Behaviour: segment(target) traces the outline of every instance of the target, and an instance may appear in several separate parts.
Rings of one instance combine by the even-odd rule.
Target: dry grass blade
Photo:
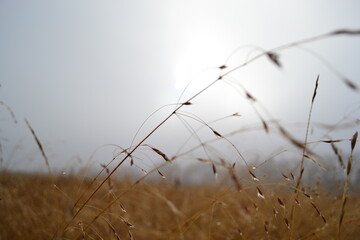
[[[266,221],[264,223],[264,229],[267,235],[268,233],[269,235],[268,225],[269,227],[269,223],[270,222]]]
[[[273,213],[276,218],[279,213],[275,207],[273,207]]]
[[[326,224],[327,222],[326,218],[322,215],[321,216],[321,217],[324,223]]]
[[[347,176],[349,176],[351,171],[352,165],[352,157],[349,157],[348,163],[347,166]]]
[[[316,211],[319,216],[320,217],[321,217],[325,225],[327,222],[325,218],[318,208],[317,207],[312,201],[311,204]]]
[[[328,140],[318,141],[320,142],[327,143],[331,143],[329,144],[333,143],[336,143],[346,141],[349,139],[339,139],[337,140]]]
[[[312,207],[316,210],[317,214],[321,217],[322,215],[320,211],[317,207],[312,201],[311,203]]]
[[[316,159],[316,158],[310,155],[306,154],[305,154],[302,156],[310,160],[315,164],[321,168],[325,170],[325,169]]]
[[[313,107],[314,106],[314,102],[316,95],[318,87],[319,78],[319,74],[316,79],[315,87],[314,88],[313,97],[312,97],[309,111],[306,129],[303,147],[302,150],[302,155],[300,163],[300,169],[299,174],[294,191],[294,199],[297,199],[298,195],[298,191],[300,187],[304,171],[304,162],[306,155],[307,157],[306,152],[309,152],[307,148],[310,125]],[[295,204],[293,204],[291,208],[290,216],[290,220],[293,226],[294,222],[294,218]],[[306,194],[304,190],[303,192],[304,195],[311,199],[311,196]]]
[[[35,133],[35,132],[29,123],[26,118],[24,119],[27,125],[35,140],[44,159],[50,175],[52,175],[51,170],[48,159],[46,155],[43,147],[40,141]]]
[[[352,160],[353,160],[352,156],[356,143],[358,135],[358,132],[356,132],[353,136],[352,140],[351,141],[351,152],[348,160],[347,171],[347,176],[349,176],[352,166]]]
[[[127,212],[123,205],[119,202],[119,205],[122,212],[126,213]]]
[[[164,153],[158,149],[154,147],[147,145],[149,147],[156,153],[162,157],[165,161],[170,162],[172,161],[167,157],[165,153]]]
[[[339,220],[338,227],[338,234],[337,239],[340,240],[341,238],[341,229],[343,221],[343,220],[345,213],[345,207],[348,197],[345,195],[343,195],[342,203],[341,208]]]
[[[245,93],[247,98],[250,100],[255,102],[256,100],[254,96],[253,98],[253,94],[252,96],[249,92],[245,91],[247,92]]]
[[[130,230],[128,230],[129,239],[131,240],[135,239],[134,238]]]
[[[339,150],[334,143],[331,142],[331,146],[333,151],[337,157],[341,167],[344,169],[345,169],[344,161],[343,160]]]
[[[338,230],[337,239],[340,240],[341,238],[341,229],[345,212],[345,206],[348,199],[348,195],[347,197],[350,180],[350,174],[352,166],[353,154],[354,149],[357,141],[358,133],[356,131],[352,138],[351,143],[351,150],[350,155],[348,159],[348,162],[346,172],[346,178],[343,190],[342,201],[342,202],[339,221],[338,226]]]
[[[335,35],[339,35],[343,34],[348,35],[360,35],[360,30],[356,30],[344,29],[340,29],[342,30],[337,30],[329,34]]]
[[[304,169],[304,159],[306,155],[308,139],[308,133],[309,133],[311,117],[314,104],[314,102],[317,92],[319,79],[319,75],[318,74],[316,81],[312,99],[311,102],[308,118],[306,130],[304,143],[303,146],[303,150],[301,162],[300,167],[300,172],[298,180],[296,187],[296,189],[299,187]]]
[[[125,223],[127,227],[131,229],[135,228],[135,226],[128,221],[124,219],[123,220],[124,224]]]
[[[7,109],[11,116],[15,124],[17,124],[17,120],[14,113],[10,107],[2,101],[0,101],[0,105],[2,105]]]
[[[2,167],[2,165],[4,161],[3,155],[3,151],[1,141],[0,143],[0,170]]]
[[[313,95],[312,100],[312,104],[314,102],[317,92],[319,77],[319,76],[318,74],[316,81],[316,83]]]
[[[307,198],[312,200],[312,196],[308,194],[304,191],[302,191],[303,195],[307,197]]]
[[[259,180],[256,176],[255,174],[250,171],[248,171],[251,176],[252,177],[254,181],[259,181]]]
[[[269,129],[267,123],[262,119],[261,119],[264,129],[266,133],[269,133]]]
[[[214,163],[212,163],[212,167],[213,173],[215,176],[216,178],[217,176],[217,172],[216,167]]]
[[[253,205],[256,211],[260,210],[259,209],[256,203],[254,202],[252,202]]]
[[[210,160],[205,159],[201,158],[197,158],[198,161],[208,163],[212,163],[212,161]]]
[[[280,174],[284,177],[284,178],[286,181],[290,181],[290,178],[283,173]]]
[[[357,131],[353,136],[352,140],[351,141],[351,151],[353,151],[355,147],[357,141],[358,133]]]
[[[108,221],[105,222],[107,222],[110,229],[113,234],[116,238],[117,240],[121,240],[121,239],[113,225]]]
[[[304,144],[297,140],[288,133],[283,127],[280,126],[278,127],[281,134],[287,139],[295,146],[301,149],[305,148],[304,147]]]
[[[218,132],[209,126],[209,127],[213,133],[217,136],[221,138],[223,138],[223,136]]]
[[[293,173],[291,171],[290,173],[291,179],[294,180],[295,180],[295,177]]]
[[[158,174],[163,178],[165,179],[165,175],[164,177],[163,172],[162,174],[158,168],[157,170]]]
[[[280,206],[285,209],[285,205],[283,201],[278,197],[277,199]]]
[[[288,229],[290,229],[290,225],[289,221],[285,216],[284,220],[286,225]]]
[[[359,89],[357,85],[348,79],[346,78],[342,78],[342,79],[348,87],[352,89],[352,90],[359,91]]]
[[[256,187],[257,191],[257,196],[263,199],[265,199],[265,197],[263,193],[262,192],[259,187]]]
[[[241,191],[242,187],[238,178],[234,170],[235,164],[235,162],[231,168],[228,168],[229,173],[236,187],[237,191]]]
[[[280,68],[282,67],[282,66],[279,60],[279,55],[273,52],[267,52],[266,54],[271,61],[277,66]]]

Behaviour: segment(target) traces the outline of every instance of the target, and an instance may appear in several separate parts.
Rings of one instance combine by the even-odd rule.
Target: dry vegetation
[[[308,146],[307,139],[313,105],[316,98],[319,76],[316,81],[308,117],[305,141],[300,141],[291,136],[283,125],[271,122],[271,131],[275,130],[301,153],[301,159],[297,168],[281,174],[283,179],[275,182],[260,178],[256,170],[251,167],[232,143],[208,124],[202,121],[202,125],[213,133],[214,137],[225,141],[236,150],[244,165],[238,166],[225,159],[197,158],[199,162],[212,168],[214,176],[218,177],[217,184],[201,185],[183,185],[179,182],[170,180],[162,171],[162,166],[169,165],[180,156],[169,157],[160,149],[145,143],[148,137],[172,117],[180,113],[181,108],[192,104],[192,100],[216,83],[224,79],[231,73],[264,56],[281,68],[280,58],[275,51],[337,35],[357,35],[360,31],[341,30],[283,46],[260,54],[241,65],[229,70],[225,65],[218,68],[226,71],[213,82],[191,98],[181,104],[144,138],[131,148],[121,150],[108,165],[103,165],[102,173],[92,178],[82,174],[58,175],[52,172],[44,149],[34,130],[25,119],[27,125],[37,144],[48,168],[49,174],[29,174],[0,171],[0,240],[5,239],[356,239],[360,233],[360,205],[359,196],[350,192],[352,167],[355,160],[353,154],[357,141],[357,131],[350,138],[338,140],[318,140],[331,146],[339,160],[339,167],[344,169],[344,181],[335,187],[341,190],[341,195],[322,187],[321,181],[310,187],[303,184],[306,158],[316,162],[315,155]],[[116,179],[115,174],[126,160],[134,165],[134,156],[139,147],[147,148],[165,162],[138,179]],[[349,141],[350,151],[346,159],[339,154],[336,143]],[[340,75],[338,76],[351,90],[360,91],[355,83]],[[153,173],[165,178],[157,182],[148,182],[145,178]],[[270,132],[270,124],[259,114],[264,132]],[[244,96],[251,102],[257,101],[244,87]],[[223,170],[221,175],[219,169]]]
[[[74,222],[61,234],[64,224],[69,223],[76,209],[72,209],[76,200],[84,191],[88,194],[92,192],[86,187],[90,182],[82,182],[76,177],[64,177],[60,176],[53,179],[46,175],[32,175],[8,173],[1,173],[1,205],[0,233],[1,239],[52,239],[54,234],[58,232],[58,239],[219,239],[287,239],[291,236],[295,239],[336,239],[342,203],[342,198],[320,190],[316,187],[302,190],[300,195],[295,200],[289,188],[284,187],[295,183],[284,179],[283,185],[279,183],[276,188],[261,186],[262,192],[265,198],[259,197],[254,187],[238,191],[232,187],[208,186],[180,187],[165,181],[161,184],[140,183],[133,186],[130,180],[113,182],[112,191],[104,190],[95,195],[91,203],[87,205]],[[356,239],[360,231],[360,205],[359,196],[350,196],[347,202],[341,235],[343,239]],[[122,195],[120,199],[99,216],[103,208],[116,197]],[[291,207],[295,205],[293,223],[290,219]],[[94,222],[95,216],[99,217]]]

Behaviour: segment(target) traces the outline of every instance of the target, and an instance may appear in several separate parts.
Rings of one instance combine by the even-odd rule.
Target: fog
[[[224,73],[260,53],[283,45],[341,29],[360,29],[360,3],[356,1],[224,1],[47,1],[12,1],[0,1],[0,121],[2,168],[23,171],[48,171],[35,140],[23,119],[27,119],[41,143],[53,171],[73,172],[83,168],[101,169],[100,164],[108,163],[120,151],[134,146],[174,110],[177,102],[184,102]],[[301,158],[301,151],[279,133],[277,126],[281,125],[296,139],[304,141],[308,117],[316,79],[319,74],[319,86],[314,103],[308,142],[329,139],[350,139],[359,128],[359,94],[344,83],[343,76],[360,87],[360,35],[340,35],[277,51],[281,68],[265,56],[234,72],[226,80],[218,82],[198,96],[156,131],[134,155],[135,172],[148,171],[165,161],[148,146],[162,150],[169,158],[178,156],[174,169],[182,168],[186,170],[198,158],[224,159],[228,162],[256,166],[275,156],[285,172],[295,169]],[[313,143],[309,147],[322,165],[334,165],[337,158],[329,144]],[[336,143],[345,160],[350,155],[350,142],[346,140]],[[261,117],[269,124],[270,133],[264,132]],[[249,92],[257,101],[253,102],[245,97]],[[215,136],[211,128],[226,138]],[[228,68],[219,69],[224,63]],[[354,159],[355,170],[359,166]],[[189,152],[195,145],[199,147]],[[235,113],[239,115],[226,118]]]

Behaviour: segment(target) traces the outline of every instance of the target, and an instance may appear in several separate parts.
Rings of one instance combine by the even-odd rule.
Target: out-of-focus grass
[[[100,191],[70,225],[66,231],[62,233],[63,224],[71,219],[73,212],[72,208],[75,201],[84,190],[89,194],[92,190],[85,187],[88,183],[79,178],[62,176],[54,178],[47,175],[2,172],[0,176],[0,186],[1,192],[0,209],[1,213],[0,224],[0,239],[52,239],[57,231],[56,239],[128,239],[289,239],[290,235],[294,239],[336,239],[341,207],[341,196],[337,196],[321,191],[317,188],[303,190],[298,199],[294,200],[293,195],[280,184],[274,187],[267,187],[263,185],[261,189],[265,199],[259,197],[253,187],[238,192],[233,185],[211,186],[178,186],[171,184],[165,180],[161,183],[148,183],[142,182],[133,186],[130,180],[113,181],[114,188]],[[347,202],[341,235],[343,239],[356,239],[360,233],[360,202],[359,196],[350,196]],[[123,193],[127,191],[108,211],[94,220],[94,217],[107,205],[109,197],[113,198]],[[295,202],[294,221],[292,225],[287,226],[286,222],[289,218],[290,209]],[[94,221],[87,230],[86,225]]]

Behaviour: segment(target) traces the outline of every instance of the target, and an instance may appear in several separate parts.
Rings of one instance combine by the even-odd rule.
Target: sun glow
[[[227,53],[225,48],[223,40],[216,34],[212,32],[194,31],[194,32],[188,42],[184,44],[174,70],[175,80],[175,88],[181,91],[191,82],[191,86],[203,85],[202,83],[208,79],[213,80],[215,76],[219,76],[219,71],[218,67],[221,65],[225,58]]]

